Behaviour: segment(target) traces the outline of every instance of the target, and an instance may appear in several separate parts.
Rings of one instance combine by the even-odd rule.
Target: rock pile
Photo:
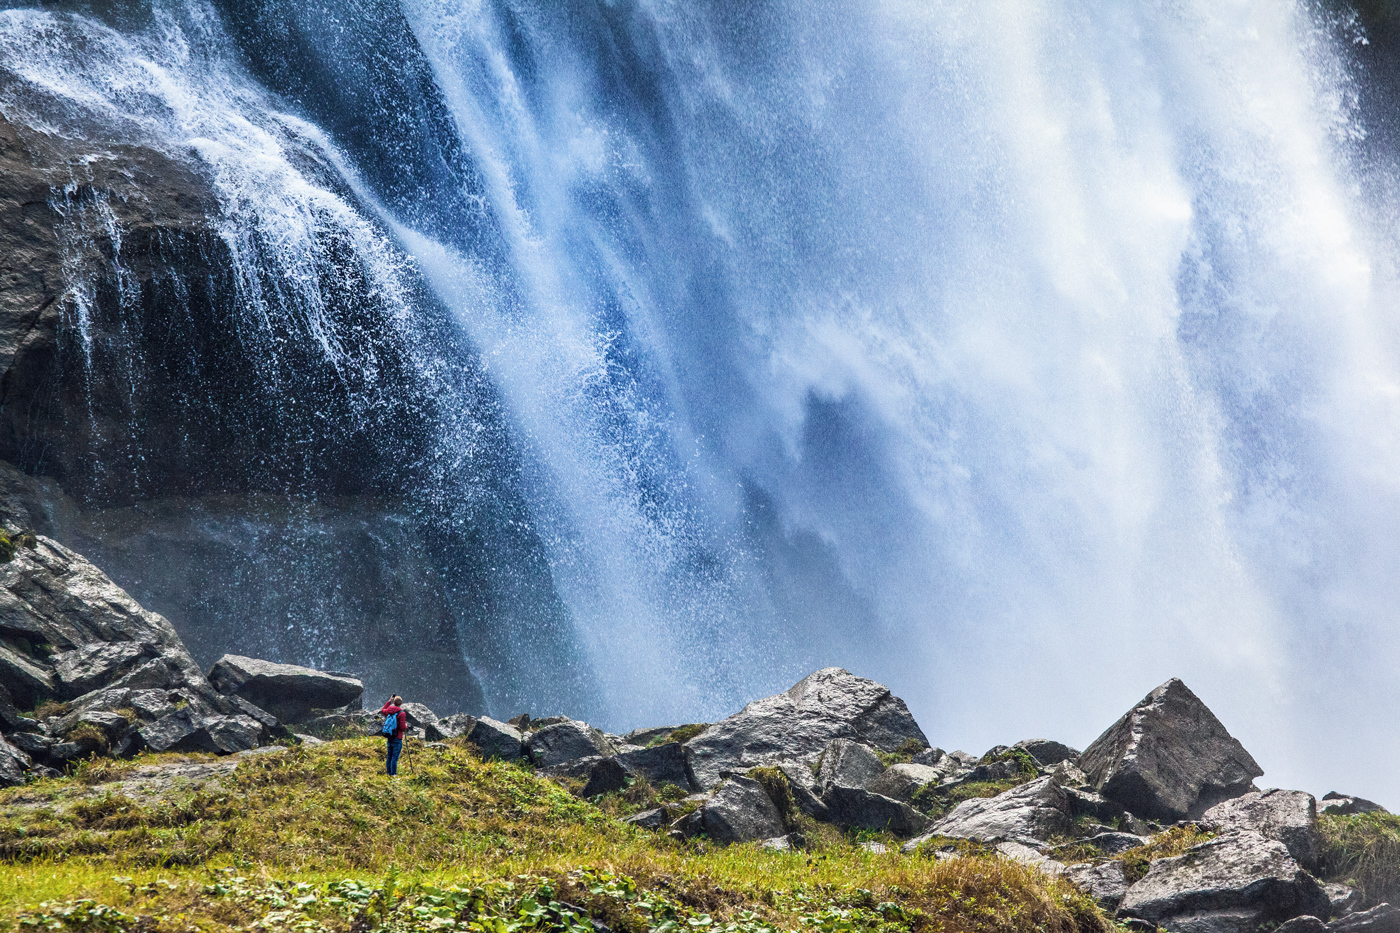
[[[1083,752],[1044,738],[995,747],[980,757],[932,747],[906,707],[887,687],[837,668],[826,668],[718,723],[652,728],[615,736],[563,716],[505,721],[459,714],[441,718],[423,704],[405,703],[411,733],[430,742],[460,737],[485,757],[524,762],[587,798],[645,785],[658,805],[626,818],[636,827],[722,844],[756,842],[775,848],[801,847],[820,831],[879,831],[905,839],[904,850],[955,859],[970,844],[1069,878],[1121,921],[1191,933],[1238,933],[1273,927],[1293,933],[1400,933],[1400,909],[1362,903],[1358,893],[1340,884],[1320,884],[1319,810],[1340,815],[1379,811],[1375,802],[1333,793],[1319,802],[1302,791],[1257,789],[1260,766],[1184,683],[1173,679],[1150,693]],[[351,675],[228,655],[202,674],[167,620],[144,609],[82,557],[43,536],[5,535],[13,554],[0,571],[0,785],[21,783],[96,754],[131,756],[143,750],[234,753],[276,740],[331,738],[377,732],[378,716],[361,709],[363,686]],[[1178,855],[1152,859],[1149,842],[1169,829],[1197,844]]]

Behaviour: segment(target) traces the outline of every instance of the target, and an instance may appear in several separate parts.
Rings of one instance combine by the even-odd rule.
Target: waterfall
[[[1366,41],[1354,19],[1303,2],[782,2],[381,0],[349,14],[336,2],[170,2],[122,15],[14,8],[0,14],[0,113],[61,135],[113,136],[185,159],[210,177],[254,360],[290,353],[357,374],[350,413],[372,437],[384,410],[424,411],[412,521],[476,536],[491,580],[526,573],[462,631],[462,647],[496,714],[537,697],[615,727],[718,716],[830,663],[890,683],[937,742],[980,750],[1024,725],[1081,744],[1154,684],[1182,675],[1269,769],[1269,783],[1324,783],[1364,756],[1383,785],[1394,736],[1370,711],[1395,687],[1394,572],[1400,553],[1400,364],[1394,315],[1393,185],[1388,156],[1367,145],[1349,44]],[[372,307],[350,329],[333,281],[349,276]],[[296,380],[264,389],[295,410]],[[373,365],[385,353],[397,360],[391,380]],[[80,332],[83,293],[69,299]]]

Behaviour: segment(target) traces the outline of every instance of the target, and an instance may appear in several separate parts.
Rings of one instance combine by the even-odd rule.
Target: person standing
[[[392,733],[387,734],[386,767],[387,774],[393,776],[397,774],[397,766],[402,750],[403,738],[407,728],[407,716],[402,707],[403,700],[399,695],[393,695],[380,710],[380,716],[386,719],[390,716],[396,717],[396,723]]]

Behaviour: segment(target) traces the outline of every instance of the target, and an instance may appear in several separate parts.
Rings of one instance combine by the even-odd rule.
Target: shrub
[[[1321,815],[1318,826],[1322,841],[1321,872],[1323,879],[1331,881],[1343,881],[1359,889],[1368,903],[1395,902],[1400,899],[1400,815],[1376,812],[1346,816]]]

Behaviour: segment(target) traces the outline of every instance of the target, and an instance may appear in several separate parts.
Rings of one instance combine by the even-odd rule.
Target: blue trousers
[[[396,775],[398,762],[402,751],[403,738],[390,738],[388,741],[386,768],[387,774],[392,775]]]

